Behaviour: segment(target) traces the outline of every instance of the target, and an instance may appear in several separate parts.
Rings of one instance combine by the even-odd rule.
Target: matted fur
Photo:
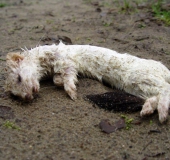
[[[42,77],[49,75],[53,77],[54,84],[64,87],[65,90],[74,101],[77,97],[76,89],[77,75],[79,73],[89,77],[93,77],[101,81],[105,81],[116,88],[121,89],[131,94],[142,98],[146,100],[141,111],[141,116],[152,114],[156,108],[159,114],[159,118],[160,122],[164,122],[167,118],[170,104],[170,71],[162,64],[156,61],[143,59],[127,54],[120,54],[115,51],[105,48],[87,45],[64,45],[61,41],[59,45],[40,46],[33,49],[24,51],[21,53],[8,53],[6,66],[7,64],[8,75],[6,80],[5,89],[10,92],[25,99],[33,99],[33,93],[39,91],[40,86],[39,82]]]

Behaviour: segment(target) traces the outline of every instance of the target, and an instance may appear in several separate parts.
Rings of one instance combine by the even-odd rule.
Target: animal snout
[[[36,87],[32,87],[32,91],[31,89],[30,92],[25,94],[24,100],[25,99],[27,101],[32,100],[34,98],[33,95],[34,93],[38,93],[38,88]]]
[[[30,94],[26,94],[25,96],[25,100],[29,100],[33,99],[32,95]]]
[[[33,93],[38,93],[38,89],[35,87],[32,88]]]

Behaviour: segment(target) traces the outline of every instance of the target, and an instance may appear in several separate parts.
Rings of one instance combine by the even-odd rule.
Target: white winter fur
[[[22,97],[24,99],[33,99],[33,93],[39,91],[39,82],[42,77],[49,75],[53,76],[53,80],[56,85],[62,85],[70,97],[74,100],[77,98],[76,90],[77,74],[80,73],[86,76],[95,78],[99,80],[108,82],[110,85],[142,98],[146,100],[141,111],[141,116],[152,114],[156,108],[159,114],[159,118],[160,122],[164,122],[167,118],[170,104],[170,71],[162,64],[153,60],[142,59],[128,54],[120,54],[115,51],[108,49],[94,46],[84,45],[64,45],[61,41],[59,45],[44,46],[40,46],[30,50],[24,51],[21,54],[17,53],[9,53],[7,56],[7,65],[8,75],[5,86],[6,90],[11,92],[15,95]]]

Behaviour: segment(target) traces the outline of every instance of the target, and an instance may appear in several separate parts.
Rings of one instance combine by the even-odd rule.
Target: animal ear
[[[18,52],[11,52],[13,53],[8,53],[6,57],[6,60],[9,61],[9,60],[14,62],[18,63],[24,59],[24,56],[22,55]]]

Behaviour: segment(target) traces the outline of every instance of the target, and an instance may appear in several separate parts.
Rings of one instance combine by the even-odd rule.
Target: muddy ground
[[[164,124],[159,124],[157,112],[146,118],[140,118],[139,112],[131,113],[123,113],[126,117],[134,119],[129,130],[124,129],[108,134],[101,131],[99,124],[102,119],[109,119],[111,124],[120,119],[122,113],[117,113],[104,110],[83,99],[85,95],[92,94],[98,94],[114,90],[96,81],[87,78],[79,80],[78,89],[78,100],[72,102],[62,88],[55,87],[51,81],[46,81],[42,82],[40,92],[37,98],[31,103],[24,103],[11,97],[5,96],[3,88],[5,77],[5,55],[9,52],[18,50],[23,47],[32,48],[40,44],[51,44],[57,42],[59,36],[65,36],[70,38],[73,44],[90,44],[109,48],[123,53],[127,52],[139,57],[148,58],[160,61],[170,68],[170,28],[161,22],[157,21],[150,9],[152,4],[141,0],[130,1],[130,10],[124,10],[120,9],[124,6],[121,1],[107,0],[94,1],[92,0],[74,0],[70,1],[58,0],[0,0],[1,5],[0,12],[0,44],[0,68],[1,72],[0,77],[0,145],[0,159],[5,160],[9,159],[36,160],[42,159],[57,160],[61,159],[92,160],[92,159],[101,160],[129,159],[131,160],[170,159],[170,117],[168,122]],[[9,127],[13,123],[12,129]]]

